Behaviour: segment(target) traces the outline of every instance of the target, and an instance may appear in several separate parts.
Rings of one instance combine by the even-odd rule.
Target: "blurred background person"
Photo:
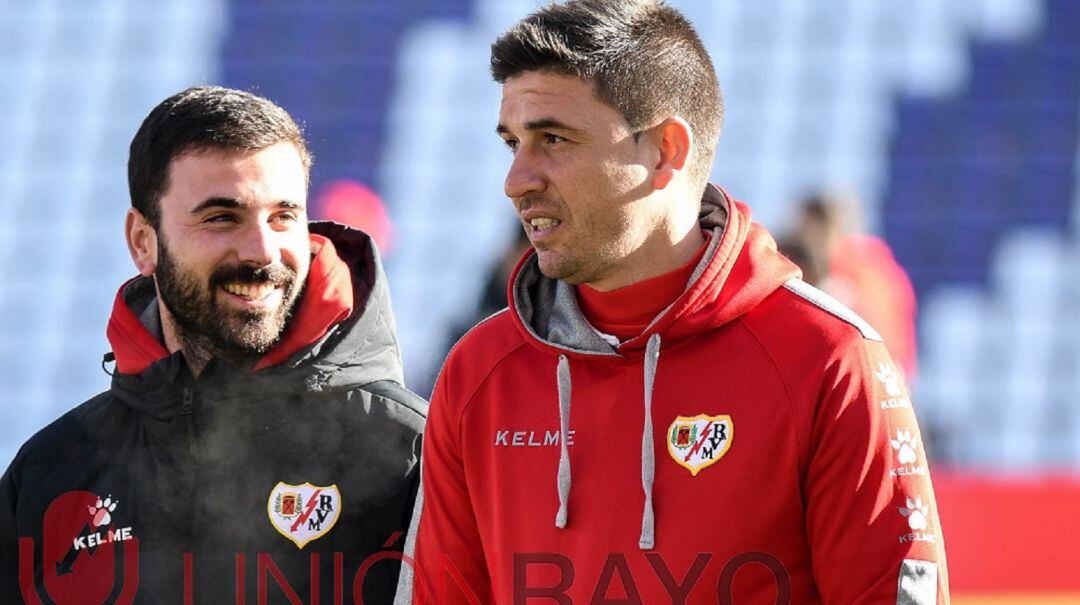
[[[359,229],[371,236],[383,259],[391,253],[393,247],[394,227],[381,197],[369,187],[359,182],[348,179],[338,179],[326,183],[315,195],[311,213],[313,220],[328,220]]]
[[[780,248],[803,269],[805,280],[831,294],[866,320],[882,335],[890,354],[903,370],[909,383],[914,383],[916,376],[916,303],[914,291],[907,273],[897,262],[889,246],[884,239],[864,232],[858,199],[851,195],[822,192],[804,197],[798,204],[793,233],[782,239]]]
[[[479,294],[472,311],[464,320],[453,324],[448,329],[440,350],[443,355],[449,352],[453,345],[475,325],[508,306],[507,285],[513,270],[531,244],[525,232],[514,223],[514,237],[501,252],[493,257],[487,270],[483,288]],[[420,392],[429,393],[434,385],[435,375],[429,374],[422,378],[427,382],[418,383],[416,387]]]

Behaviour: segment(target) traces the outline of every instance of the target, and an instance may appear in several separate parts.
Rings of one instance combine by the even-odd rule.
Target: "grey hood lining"
[[[540,272],[537,259],[534,254],[526,261],[514,285],[514,309],[522,319],[522,323],[534,338],[556,348],[581,354],[590,354],[600,356],[618,356],[615,349],[595,332],[578,305],[574,286],[545,276]]]

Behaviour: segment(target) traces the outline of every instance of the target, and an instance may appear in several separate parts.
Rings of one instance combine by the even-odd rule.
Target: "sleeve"
[[[0,478],[0,602],[7,603],[17,603],[22,602],[18,584],[18,549],[17,532],[15,520],[15,507],[17,499],[17,492],[13,475],[14,462]]]
[[[413,517],[420,481],[420,467],[419,460],[423,433],[417,432],[412,438],[411,448],[413,464],[405,478],[402,487],[394,497],[401,505],[400,515],[387,525],[387,529],[405,535],[404,546],[401,539],[394,539],[392,543],[377,553],[373,557],[389,555],[400,561],[400,565],[395,566],[384,564],[377,565],[367,570],[363,582],[363,599],[356,602],[365,603],[392,603],[401,581],[400,575],[407,567],[404,552],[408,545],[410,521]],[[378,559],[369,557],[363,564]]]
[[[421,482],[406,546],[406,564],[403,568],[395,605],[427,604],[492,603],[491,587],[484,556],[482,544],[473,510],[459,443],[459,416],[453,411],[461,409],[463,401],[456,401],[448,384],[453,378],[449,360],[435,387],[424,437],[421,459]]]
[[[808,535],[812,552],[813,570],[824,604],[938,604],[950,602],[943,538],[921,436],[907,388],[899,371],[880,342],[858,339],[851,342],[826,367],[817,410],[812,421],[805,486]]]

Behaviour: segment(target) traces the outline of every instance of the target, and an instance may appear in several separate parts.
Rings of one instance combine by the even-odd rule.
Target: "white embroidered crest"
[[[292,541],[301,549],[309,542],[321,537],[330,531],[340,516],[342,501],[336,484],[328,487],[315,486],[310,483],[295,485],[279,482],[270,493],[267,505],[268,516],[275,529],[284,536]]]
[[[693,417],[678,416],[670,426],[667,435],[667,442],[669,453],[676,462],[690,471],[694,477],[705,468],[715,463],[727,453],[731,446],[733,434],[733,423],[729,415],[710,416],[701,414]]]

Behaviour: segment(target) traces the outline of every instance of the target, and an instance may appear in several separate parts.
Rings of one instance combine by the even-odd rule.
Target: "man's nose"
[[[237,252],[240,262],[260,267],[272,264],[280,260],[280,250],[279,239],[281,235],[272,229],[270,225],[260,222],[245,229],[237,246]]]
[[[522,146],[515,155],[504,182],[504,192],[506,196],[514,200],[520,199],[528,194],[542,192],[546,186],[546,181],[540,168],[536,152]]]

